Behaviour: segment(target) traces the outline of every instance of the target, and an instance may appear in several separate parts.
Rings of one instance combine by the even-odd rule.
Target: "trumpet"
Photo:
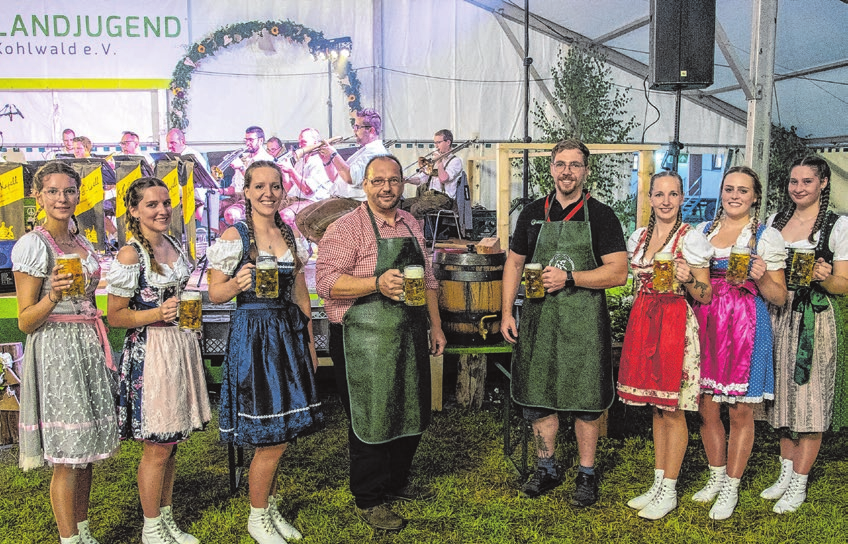
[[[422,157],[417,161],[404,168],[406,170],[421,163],[424,163],[419,167],[419,171],[423,171],[427,176],[432,176],[437,161],[442,160],[444,165],[459,151],[477,142],[477,138],[474,138],[456,146],[448,151],[447,153],[438,157],[434,157],[438,151],[434,150]]]
[[[211,167],[211,173],[216,180],[220,180],[224,178],[224,170],[237,158],[247,151],[247,147],[244,146],[224,156],[219,164]]]
[[[276,159],[277,164],[287,160],[293,165],[298,160],[310,155],[326,145],[334,145],[341,143],[345,143],[355,137],[350,136],[348,137],[335,137],[326,141],[326,144],[323,141],[307,145],[301,148],[294,148],[286,152]]]

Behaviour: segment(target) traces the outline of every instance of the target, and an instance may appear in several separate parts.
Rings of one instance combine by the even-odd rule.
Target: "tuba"
[[[219,164],[211,167],[211,172],[214,178],[219,181],[224,178],[224,171],[235,159],[240,157],[243,153],[247,151],[247,146],[238,149],[224,156]]]

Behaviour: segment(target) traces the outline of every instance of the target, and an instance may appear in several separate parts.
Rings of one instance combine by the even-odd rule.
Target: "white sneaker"
[[[660,490],[646,507],[639,511],[638,516],[650,520],[659,520],[677,507],[677,499],[676,486],[677,480],[665,479],[664,477]]]
[[[709,466],[710,476],[708,481],[704,487],[692,496],[692,500],[696,502],[700,502],[704,503],[712,501],[718,495],[724,484],[726,479],[726,466],[721,466],[719,467]]]
[[[78,527],[79,539],[80,544],[100,544],[91,534],[89,528],[89,523],[87,519],[82,521],[77,524]]]
[[[79,534],[66,538],[64,538],[60,537],[60,544],[80,544],[83,542],[80,540],[80,536]]]
[[[761,492],[760,496],[765,499],[772,500],[777,500],[781,498],[789,486],[793,471],[793,461],[789,459],[785,459],[781,458],[781,470],[777,480],[773,485]]]
[[[300,532],[283,517],[279,511],[278,504],[278,499],[275,495],[268,496],[268,511],[274,525],[278,533],[288,541],[300,540],[304,537]]]
[[[144,518],[144,524],[142,536],[142,544],[179,544],[173,538],[165,525],[162,521],[161,513],[159,517],[153,518]]]
[[[287,544],[286,540],[278,533],[275,527],[267,508],[257,508],[251,507],[251,512],[248,519],[247,529],[249,534],[256,540],[258,544]]]
[[[178,527],[173,517],[172,506],[164,506],[160,508],[160,513],[162,520],[162,522],[168,530],[173,539],[180,544],[199,544],[199,540],[194,536],[183,531]]]
[[[724,520],[729,518],[733,513],[738,502],[738,487],[740,483],[740,479],[736,478],[726,478],[722,487],[718,494],[718,498],[708,514],[710,518],[716,520]]]
[[[655,475],[653,483],[649,490],[647,492],[628,501],[627,506],[637,510],[641,510],[646,507],[660,490],[664,475],[664,470],[660,469],[655,469]]]
[[[773,511],[778,514],[789,513],[796,511],[806,499],[806,488],[808,475],[804,475],[798,474],[793,471],[791,479],[788,487],[783,495],[774,506]]]

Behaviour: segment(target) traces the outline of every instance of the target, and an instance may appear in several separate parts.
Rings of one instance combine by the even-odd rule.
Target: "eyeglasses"
[[[562,172],[567,168],[570,170],[574,170],[576,171],[586,167],[584,163],[574,162],[567,163],[562,161],[558,161],[553,163],[553,167],[554,171],[558,172]]]
[[[65,198],[69,200],[73,200],[79,196],[79,189],[75,188],[68,188],[61,190],[54,188],[44,189],[41,193],[53,201],[59,199],[60,195],[64,194]]]
[[[375,187],[379,188],[384,186],[388,182],[392,187],[396,187],[402,184],[403,180],[398,177],[393,177],[388,179],[380,178],[369,179],[368,181]]]
[[[367,129],[373,127],[370,125],[362,125],[354,124],[352,128],[353,128],[354,131],[364,128]]]
[[[437,145],[447,141],[448,140],[441,139],[443,140],[434,140],[434,144],[436,144]]]

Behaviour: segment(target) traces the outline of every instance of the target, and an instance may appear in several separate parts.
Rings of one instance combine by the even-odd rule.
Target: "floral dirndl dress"
[[[128,329],[124,343],[120,368],[118,421],[121,438],[142,440],[165,444],[180,442],[188,438],[193,431],[202,429],[211,418],[211,413],[198,338],[194,332],[180,330],[176,323],[157,322],[138,328]],[[139,253],[139,264],[127,266],[115,261],[108,272],[110,294],[130,299],[129,308],[137,311],[155,308],[168,299],[178,295],[187,283],[190,275],[189,260],[174,239],[167,237],[181,255],[172,267],[160,263],[163,273],[157,274],[151,270],[149,255],[140,243],[132,238],[128,243]]]

